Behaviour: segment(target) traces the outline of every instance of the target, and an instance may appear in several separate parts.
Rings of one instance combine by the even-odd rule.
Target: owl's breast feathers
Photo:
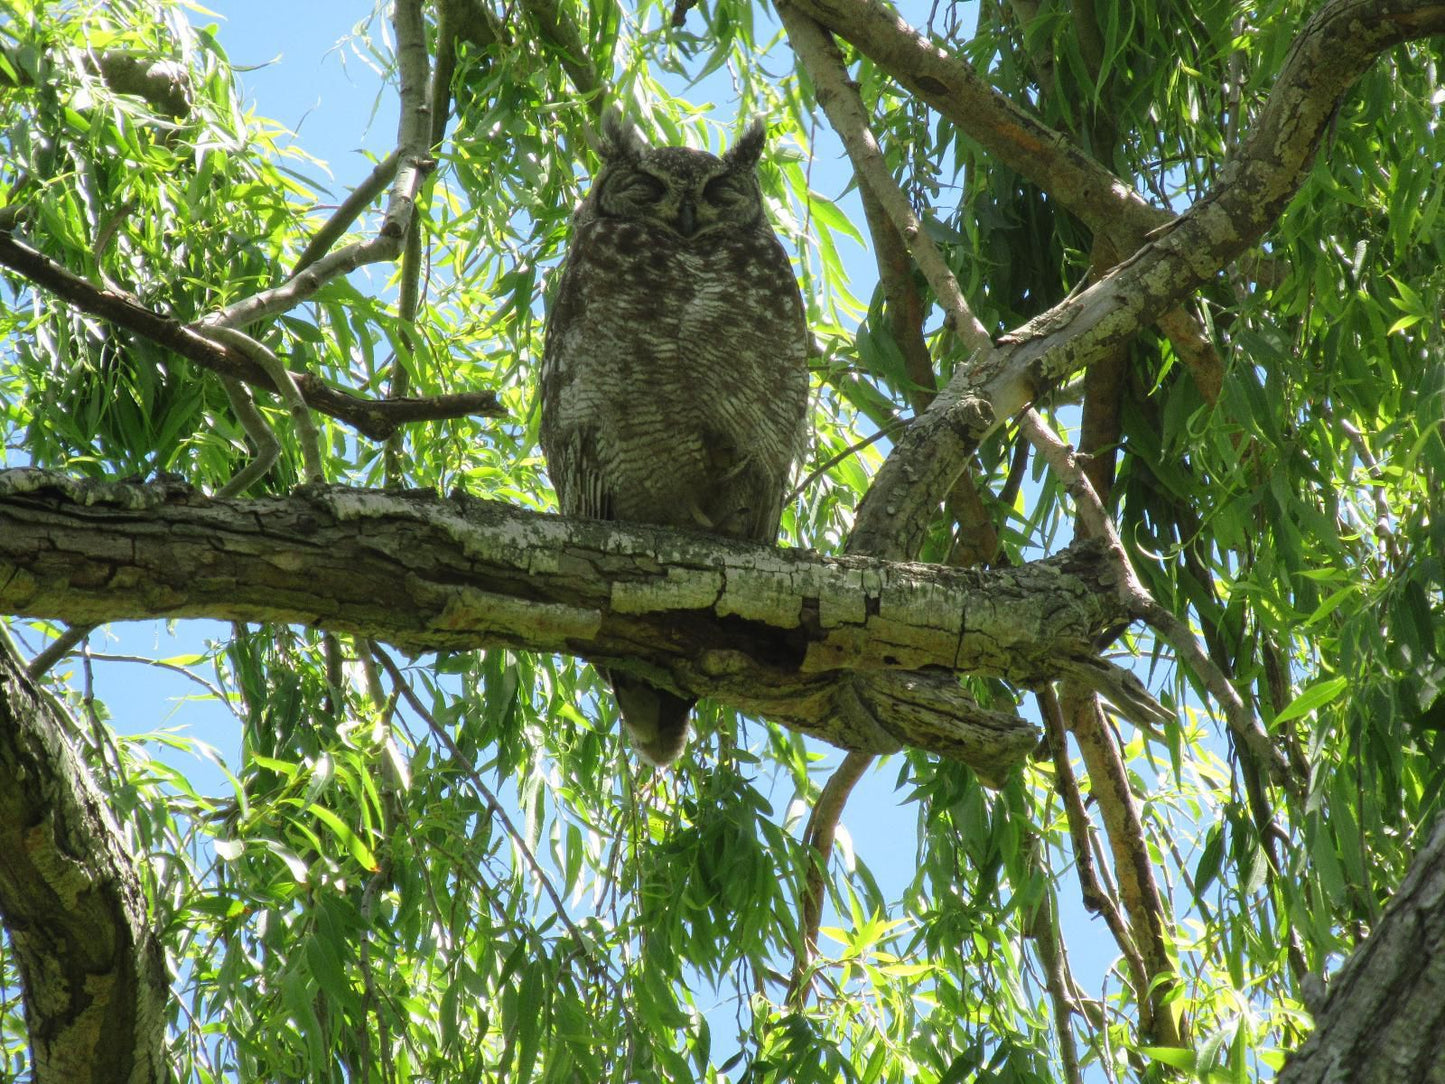
[[[732,537],[774,539],[789,471],[802,450],[807,393],[807,332],[797,283],[781,244],[769,230],[711,231],[689,240],[647,222],[595,219],[577,228],[549,319],[542,379],[542,440],[563,510],[572,514],[709,529]]]

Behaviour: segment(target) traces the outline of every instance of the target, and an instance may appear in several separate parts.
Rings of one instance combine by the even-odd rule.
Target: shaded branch
[[[216,490],[216,495],[222,497],[239,496],[269,471],[281,454],[280,441],[255,405],[254,400],[247,386],[231,377],[221,377],[233,413],[256,448],[254,455],[230,480]]]
[[[303,455],[306,481],[315,483],[326,481],[320,447],[320,440],[306,403],[292,373],[269,348],[244,333],[232,328],[218,326],[204,329],[205,335],[241,352],[263,368],[274,384],[291,417]],[[232,395],[232,406],[239,404],[244,426],[257,420],[253,410],[248,418],[246,399]],[[263,445],[258,463],[267,459],[267,453]]]
[[[277,393],[276,384],[263,368],[238,350],[213,342],[192,328],[149,309],[123,294],[97,287],[0,230],[0,266],[6,267],[81,311],[103,319],[154,342],[211,371]],[[382,440],[406,423],[470,416],[500,417],[506,414],[494,392],[475,392],[431,397],[388,400],[367,399],[334,387],[312,374],[292,373],[306,403],[314,410],[344,422],[371,439]]]
[[[151,1084],[166,1080],[164,1046],[169,984],[163,951],[150,924],[136,856],[129,852],[122,831],[73,742],[76,725],[29,680],[7,637],[0,636],[0,881],[0,912],[18,967],[35,1084],[99,1084],[110,1081]]]
[[[1128,967],[1137,989],[1148,988],[1148,970],[1114,896],[1101,881],[1095,861],[1092,843],[1093,825],[1088,815],[1069,756],[1067,742],[1068,724],[1058,697],[1051,687],[1038,692],[1038,700],[1045,727],[1045,735],[1055,773],[1054,787],[1063,802],[1083,903],[1086,909],[1103,917]]]
[[[936,392],[937,384],[933,361],[924,334],[926,309],[922,295],[914,280],[913,264],[901,235],[867,183],[860,180],[858,190],[872,240],[875,259],[887,307],[887,321],[903,359],[905,375],[912,385],[905,390],[910,405],[915,412],[924,410]]]
[[[1051,884],[1044,892],[1028,924],[1027,935],[1033,943],[1044,972],[1045,986],[1054,1015],[1054,1031],[1058,1041],[1064,1084],[1084,1084],[1072,1024],[1073,1014],[1081,1011],[1074,1003],[1064,952],[1063,938],[1059,926],[1057,900]],[[1034,853],[1032,860],[1036,874],[1046,884],[1050,874],[1038,853],[1041,848],[1036,837],[1032,840]]]
[[[1178,306],[1162,314],[1157,321],[1157,326],[1168,338],[1176,354],[1185,364],[1204,402],[1212,406],[1217,403],[1222,390],[1224,362],[1215,346],[1206,333],[1203,323],[1185,306]]]
[[[887,322],[903,359],[905,375],[912,385],[904,390],[915,413],[923,411],[937,394],[937,382],[932,358],[924,334],[927,307],[914,275],[914,265],[901,234],[866,182],[860,180],[858,188],[873,244],[880,282],[885,294]],[[958,525],[958,534],[948,562],[961,567],[991,564],[999,551],[998,532],[983,503],[972,471],[962,472],[947,499],[947,509]]]

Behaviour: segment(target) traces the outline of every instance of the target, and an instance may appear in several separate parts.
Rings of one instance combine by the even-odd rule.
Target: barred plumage
[[[772,541],[776,536],[789,473],[805,442],[807,332],[800,293],[785,251],[767,221],[756,173],[765,133],[756,122],[722,158],[689,148],[648,146],[634,130],[614,120],[607,125],[602,168],[574,218],[574,233],[549,318],[541,379],[541,440],[561,508],[567,514],[707,530],[733,538]],[[684,745],[692,702],[617,671],[609,674],[631,740],[641,755],[658,765],[674,760]]]

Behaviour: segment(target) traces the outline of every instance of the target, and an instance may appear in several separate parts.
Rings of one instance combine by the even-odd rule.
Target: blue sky
[[[291,0],[219,0],[208,5],[218,25],[218,38],[242,74],[247,104],[293,131],[297,146],[324,163],[329,174],[315,171],[339,200],[395,144],[396,100],[349,39],[358,19],[369,17],[370,3],[318,0],[302,6]],[[232,713],[184,675],[136,661],[110,661],[104,655],[152,658],[182,657],[200,651],[205,638],[225,639],[229,630],[216,622],[178,622],[173,633],[165,623],[133,623],[96,632],[91,639],[96,693],[111,709],[113,726],[127,734],[174,726],[216,748],[234,766],[239,756],[239,725]],[[910,877],[917,826],[916,810],[899,806],[893,787],[898,764],[886,762],[874,768],[855,790],[842,823],[853,845],[891,896]],[[1096,989],[1113,952],[1099,925],[1080,910],[1071,877],[1062,890],[1074,969],[1086,989]],[[844,257],[852,277],[851,293],[865,300],[872,290],[875,272],[870,254],[844,241]],[[848,179],[826,144],[814,167],[814,187],[829,194],[842,191]],[[228,789],[223,778],[210,764],[166,753],[166,758],[193,775],[199,790],[223,794]],[[81,661],[64,664],[84,681]],[[861,225],[861,211],[845,202],[844,206]],[[197,13],[193,22],[211,23],[213,16]],[[29,636],[30,647],[42,646],[40,637]],[[830,750],[832,764],[842,755]]]
[[[370,5],[323,0],[310,5],[305,19],[296,17],[296,3],[273,0],[227,0],[210,5],[223,18],[218,35],[235,66],[258,66],[241,76],[256,111],[295,130],[298,146],[326,162],[336,180],[338,196],[367,173],[374,158],[384,156],[395,140],[396,104],[391,91],[379,93],[376,73],[344,41]],[[913,861],[918,822],[915,808],[900,805],[894,787],[899,765],[891,759],[874,766],[854,791],[844,815],[840,835],[872,869],[885,893],[894,897],[914,874]],[[1116,952],[1100,920],[1083,911],[1073,877],[1067,876],[1060,897],[1073,969],[1085,989],[1096,991]],[[812,171],[814,188],[833,196],[849,185],[839,146],[822,122],[819,127],[819,152]],[[866,302],[877,278],[871,252],[840,238],[840,250],[851,277],[850,292]],[[862,231],[864,218],[854,196],[840,202]],[[733,106],[723,81],[714,92],[718,105],[731,117]],[[900,4],[906,14],[925,21],[929,5]],[[707,98],[708,86],[688,93],[693,101]],[[842,754],[821,745],[830,755],[828,763],[836,764]]]
[[[308,18],[295,18],[295,4],[266,0],[224,0],[208,5],[220,17],[217,35],[233,64],[241,70],[247,105],[294,131],[296,145],[325,163],[335,181],[331,194],[339,197],[370,171],[373,162],[394,145],[397,113],[394,92],[382,89],[376,72],[358,54],[356,43],[348,41],[367,6],[329,1],[312,4]],[[871,772],[854,793],[844,825],[855,845],[885,886],[913,873],[896,864],[911,859],[912,847],[899,848],[899,841],[913,841],[917,824],[913,809],[900,809],[892,789],[897,765],[886,765]],[[843,239],[841,248],[850,271],[854,296],[867,299],[877,275],[870,252]],[[814,187],[837,194],[848,184],[836,155],[823,152],[814,167]],[[861,207],[844,205],[861,224]],[[731,110],[732,104],[719,96],[719,107]],[[287,27],[283,37],[275,33],[278,26]]]

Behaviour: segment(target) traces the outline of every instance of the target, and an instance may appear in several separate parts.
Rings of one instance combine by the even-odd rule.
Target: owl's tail
[[[631,743],[640,756],[656,766],[664,766],[676,759],[686,744],[690,712],[697,700],[682,697],[625,674],[608,674]]]

